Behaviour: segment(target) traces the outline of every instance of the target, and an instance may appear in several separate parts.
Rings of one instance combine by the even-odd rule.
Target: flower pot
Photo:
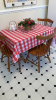
[[[31,26],[27,26],[25,29],[26,31],[27,29],[27,31],[31,29]]]

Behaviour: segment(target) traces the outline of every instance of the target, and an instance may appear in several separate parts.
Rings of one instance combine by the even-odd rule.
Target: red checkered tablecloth
[[[38,24],[36,26],[29,31],[28,32],[23,29],[25,28],[22,27],[16,30],[17,31],[12,31],[12,32],[8,30],[4,29],[6,30],[1,30],[0,33],[0,35],[5,35],[6,37],[6,41],[9,48],[13,51],[13,55],[12,58],[13,62],[17,62],[18,58],[20,57],[19,54],[28,50],[36,46],[37,44],[37,39],[35,37],[38,35],[46,36],[53,33],[54,32],[54,28],[42,25]],[[40,45],[40,40],[39,43]]]

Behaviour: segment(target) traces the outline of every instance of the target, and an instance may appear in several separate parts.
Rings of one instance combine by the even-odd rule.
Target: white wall
[[[4,5],[3,0],[0,0],[0,30],[4,29],[9,27],[9,22],[12,21],[16,21],[17,23],[25,18],[29,18],[29,17],[35,20],[36,23],[37,21],[38,16],[40,18],[46,18],[47,14],[47,6],[45,9],[44,5],[47,5],[47,1],[49,0],[37,0],[37,4],[33,6],[17,7],[13,8],[14,9],[10,8],[5,8]],[[31,8],[29,7],[34,8],[32,7],[38,8],[39,6],[39,9],[28,10],[24,11],[26,10],[22,11],[20,11],[16,13],[15,12],[11,13],[6,13],[6,11],[12,10],[10,11],[17,10],[22,9],[20,10]],[[5,10],[5,13],[1,14],[1,12],[4,12]]]
[[[52,1],[54,0],[49,0],[48,9],[48,18],[52,19],[54,21],[52,27],[56,27],[56,0]]]

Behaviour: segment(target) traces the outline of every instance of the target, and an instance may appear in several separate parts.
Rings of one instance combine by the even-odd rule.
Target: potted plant
[[[22,19],[24,20],[20,22],[19,21],[18,26],[24,25],[22,26],[26,29],[25,30],[29,31],[27,30],[30,30],[33,25],[35,25],[35,21],[30,18],[25,18],[27,19]]]

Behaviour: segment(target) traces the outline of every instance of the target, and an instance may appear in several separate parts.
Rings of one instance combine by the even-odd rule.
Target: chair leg
[[[3,53],[1,57],[1,63],[3,59]]]
[[[28,54],[26,58],[25,63],[27,62],[29,56],[29,52],[28,50]]]
[[[9,55],[8,58],[8,70],[10,73],[10,66]]]
[[[50,63],[51,63],[51,61],[49,55],[47,53],[47,57]]]
[[[20,57],[18,60],[19,68],[19,72],[21,72],[20,61]]]
[[[38,55],[38,71],[40,74],[40,57]]]
[[[50,54],[50,47],[49,49],[49,56]]]

